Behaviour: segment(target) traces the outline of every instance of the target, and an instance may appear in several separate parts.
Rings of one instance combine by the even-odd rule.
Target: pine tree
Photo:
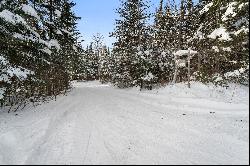
[[[194,37],[194,40],[199,43],[194,47],[197,47],[202,55],[202,61],[201,68],[197,76],[201,80],[206,82],[210,82],[212,81],[218,84],[226,83],[230,78],[232,76],[231,80],[246,83],[248,79],[248,67],[249,63],[248,56],[248,31],[244,31],[248,25],[248,19],[249,17],[247,8],[249,4],[245,1],[219,1],[214,0],[207,2],[203,1],[199,3],[204,7],[200,11],[200,23],[201,25],[198,29]],[[244,21],[241,22],[242,18]]]
[[[177,16],[174,10],[175,5],[174,2],[170,2],[166,4],[165,8],[165,12],[163,9],[163,1],[161,1],[159,9],[156,14],[155,24],[154,35],[154,47],[157,53],[157,68],[158,74],[157,72],[158,82],[159,82],[163,84],[170,82],[173,76],[172,77],[173,71],[173,53],[177,48],[177,42],[178,44],[177,38],[178,30],[176,25],[177,23]]]
[[[73,59],[75,65],[78,63],[80,58],[70,58],[71,53],[75,55],[71,57],[79,57],[82,51],[78,41],[78,33],[76,29],[76,21],[78,18],[71,12],[74,4],[66,0],[48,0],[24,0],[20,1],[16,0],[6,0],[0,2],[0,56],[4,63],[0,64],[1,71],[0,80],[1,96],[4,96],[4,99],[0,98],[4,105],[12,105],[19,104],[17,108],[19,109],[21,105],[25,106],[27,102],[31,101],[34,102],[44,100],[48,96],[53,96],[55,97],[63,91],[69,89],[70,73],[69,69]],[[68,21],[68,24],[62,24],[61,17],[61,11],[69,12],[68,16],[63,18],[64,21]],[[71,52],[67,52],[69,47],[62,47],[63,42],[71,46]],[[12,101],[7,102],[7,98],[12,98]],[[70,35],[64,35],[63,30]]]
[[[93,42],[91,42],[90,46],[87,47],[86,52],[84,56],[84,67],[85,65],[84,73],[86,80],[97,80],[98,78],[98,70],[99,66],[98,57],[95,52],[93,46]]]
[[[99,78],[102,83],[107,83],[111,81],[111,70],[110,66],[112,61],[111,60],[110,53],[107,47],[105,46],[103,46],[100,53],[99,62]]]
[[[142,73],[146,73],[146,71],[142,71],[139,67],[140,67],[140,61],[136,55],[137,52],[143,50],[147,50],[146,46],[144,45],[147,41],[147,30],[146,21],[149,16],[146,12],[148,5],[142,0],[121,0],[121,8],[118,9],[117,12],[120,16],[120,20],[116,20],[116,28],[112,35],[117,40],[114,44],[113,53],[115,57],[115,61],[116,67],[115,65],[114,82],[120,87],[127,87],[135,85],[140,85],[142,80],[141,77]]]
[[[244,84],[248,85],[249,83],[249,26],[249,2],[245,0],[234,0],[236,1],[231,1],[227,3],[222,1],[222,6],[226,6],[222,12],[223,14],[221,19],[224,26],[228,34],[230,35],[231,39],[223,43],[219,46],[222,52],[226,58],[222,64],[223,68],[221,72],[226,80]]]
[[[0,8],[1,35],[1,54],[4,55],[4,59],[9,63],[9,69],[5,73],[9,78],[7,82],[3,81],[6,91],[5,97],[10,96],[15,96],[20,101],[15,100],[14,102],[26,102],[26,98],[28,98],[32,96],[34,92],[34,82],[31,81],[31,78],[28,79],[25,71],[30,71],[29,74],[34,73],[39,67],[37,64],[43,60],[39,56],[43,53],[40,51],[47,48],[47,41],[43,40],[39,33],[38,24],[41,20],[37,12],[31,5],[28,1],[2,1]],[[17,74],[18,69],[22,74]],[[10,102],[11,106],[16,103]],[[33,80],[38,78],[34,77]]]

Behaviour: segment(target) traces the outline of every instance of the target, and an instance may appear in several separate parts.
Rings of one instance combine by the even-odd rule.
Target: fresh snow
[[[21,67],[14,67],[9,65],[9,61],[4,58],[4,57],[0,55],[0,62],[1,70],[0,75],[1,73],[0,78],[0,82],[4,82],[11,83],[11,82],[10,78],[15,76],[19,79],[21,80],[25,80],[28,76],[29,75],[34,74],[34,72]]]
[[[28,5],[24,4],[22,5],[22,9],[26,14],[36,18],[38,20],[40,20],[40,18],[35,10],[35,9]]]
[[[222,50],[227,52],[231,52],[233,50],[229,47],[223,47]]]
[[[182,59],[178,59],[174,62],[176,63],[178,67],[186,67],[186,60]]]
[[[242,32],[246,34],[249,33],[249,28],[246,28],[244,25],[243,27],[235,32],[234,31],[234,35],[238,36],[238,35],[242,33]]]
[[[213,46],[212,49],[216,52],[220,52],[218,46]]]
[[[52,51],[50,49],[46,48],[42,49],[39,50],[49,55],[53,54],[52,53]]]
[[[217,39],[221,40],[225,40],[228,41],[232,40],[229,33],[228,33],[226,29],[222,26],[222,27],[216,29],[209,35],[208,36],[209,38],[216,39],[218,36],[219,38]]]
[[[58,18],[61,17],[61,11],[57,10],[55,10],[55,13]]]
[[[213,81],[218,82],[223,81],[223,78],[219,76]]]
[[[201,30],[203,27],[203,25],[201,25],[197,30],[194,35],[193,38],[189,39],[189,41],[193,41],[193,39],[199,39],[200,40],[205,39],[204,35],[205,37],[205,34],[201,32]]]
[[[10,67],[12,68],[8,68],[7,72],[10,77],[16,76],[17,77],[22,80],[26,79],[29,74],[34,74],[34,73],[26,69],[22,68],[14,68]]]
[[[0,2],[0,7],[6,3],[6,2],[7,1],[3,0]]]
[[[4,98],[4,94],[6,89],[4,88],[0,88],[0,100]]]
[[[151,72],[149,73],[144,77],[142,79],[146,81],[150,81],[154,79],[154,76]]]
[[[13,13],[8,10],[4,9],[6,10],[1,11],[0,13],[0,17],[2,18],[8,22],[15,24],[21,23],[24,24],[26,23],[24,19],[20,16]]]
[[[211,2],[205,6],[200,12],[200,14],[203,14],[209,11],[209,9],[213,6],[213,2]]]
[[[31,71],[23,68],[10,67],[7,69],[2,69],[2,72],[4,73],[1,73],[0,80],[1,83],[2,81],[7,83],[11,83],[11,77],[17,76],[16,77],[19,79],[23,81],[29,76],[27,75],[35,74]]]
[[[58,41],[54,39],[52,39],[51,41],[50,39],[49,45],[50,47],[48,48],[53,48],[54,47],[58,50],[62,49],[61,48],[61,47]]]
[[[150,91],[138,91],[138,89],[129,89],[125,90],[117,89],[109,85],[103,85],[97,82],[75,83],[73,89],[67,96],[60,96],[57,100],[35,107],[28,107],[24,110],[8,114],[6,110],[0,111],[0,164],[249,164],[249,88],[237,85],[232,85],[228,88],[209,86],[193,82],[190,90],[185,84],[175,84],[162,89]]]
[[[7,65],[7,61],[0,53],[0,61],[1,65],[4,65],[2,66]]]
[[[240,10],[244,7],[250,4],[248,3],[250,2],[245,2],[247,3],[241,3],[238,7]]]
[[[227,9],[225,13],[222,17],[222,21],[227,21],[228,20],[228,16],[234,17],[238,14],[235,12],[234,11],[236,7],[234,7],[238,4],[235,2],[231,2],[230,4],[229,2]]]
[[[248,69],[241,68],[238,70],[234,70],[233,72],[229,72],[225,73],[225,77],[227,78],[232,77],[238,77],[246,71]]]
[[[59,30],[57,30],[56,34],[61,35],[63,35],[61,31]]]

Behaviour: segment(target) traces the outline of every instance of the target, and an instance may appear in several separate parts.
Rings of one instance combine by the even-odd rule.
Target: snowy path
[[[248,110],[249,106],[248,91],[244,96],[245,101],[231,103],[205,98],[188,95],[182,97],[170,94],[160,93],[139,92],[134,90],[120,90],[94,82],[92,83],[75,83],[75,89],[66,97],[61,97],[56,101],[34,108],[30,108],[18,113],[16,117],[14,113],[8,114],[4,111],[0,112],[0,164],[249,164],[249,114]]]

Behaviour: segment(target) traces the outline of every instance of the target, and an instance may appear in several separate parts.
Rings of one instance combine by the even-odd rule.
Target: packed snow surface
[[[97,82],[75,83],[73,89],[67,96],[61,96],[55,101],[35,107],[28,107],[24,110],[8,114],[4,108],[0,112],[0,164],[249,164],[249,88],[237,85],[231,85],[228,89],[209,86],[192,82],[192,88],[188,89],[185,84],[178,84],[154,91],[140,91],[133,89],[121,90],[108,85],[103,85]]]

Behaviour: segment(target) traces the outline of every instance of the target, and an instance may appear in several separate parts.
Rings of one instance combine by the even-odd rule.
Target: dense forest
[[[138,86],[142,89],[149,89],[177,82],[198,81],[205,83],[213,83],[220,86],[225,86],[231,82],[248,85],[249,79],[249,2],[245,0],[200,0],[197,4],[190,0],[182,0],[178,4],[174,0],[160,1],[159,6],[154,14],[149,12],[150,3],[145,0],[121,0],[121,5],[117,10],[118,16],[114,30],[110,35],[116,39],[112,48],[108,48],[102,40],[102,36],[98,34],[93,37],[93,41],[86,49],[81,45],[80,34],[77,28],[77,22],[80,18],[74,13],[73,8],[76,4],[69,0],[0,0],[0,100],[1,106],[15,106],[15,110],[24,107],[29,103],[38,104],[51,98],[55,98],[60,94],[65,94],[71,87],[71,80],[99,80],[103,83],[111,83],[120,88],[125,88]]]

